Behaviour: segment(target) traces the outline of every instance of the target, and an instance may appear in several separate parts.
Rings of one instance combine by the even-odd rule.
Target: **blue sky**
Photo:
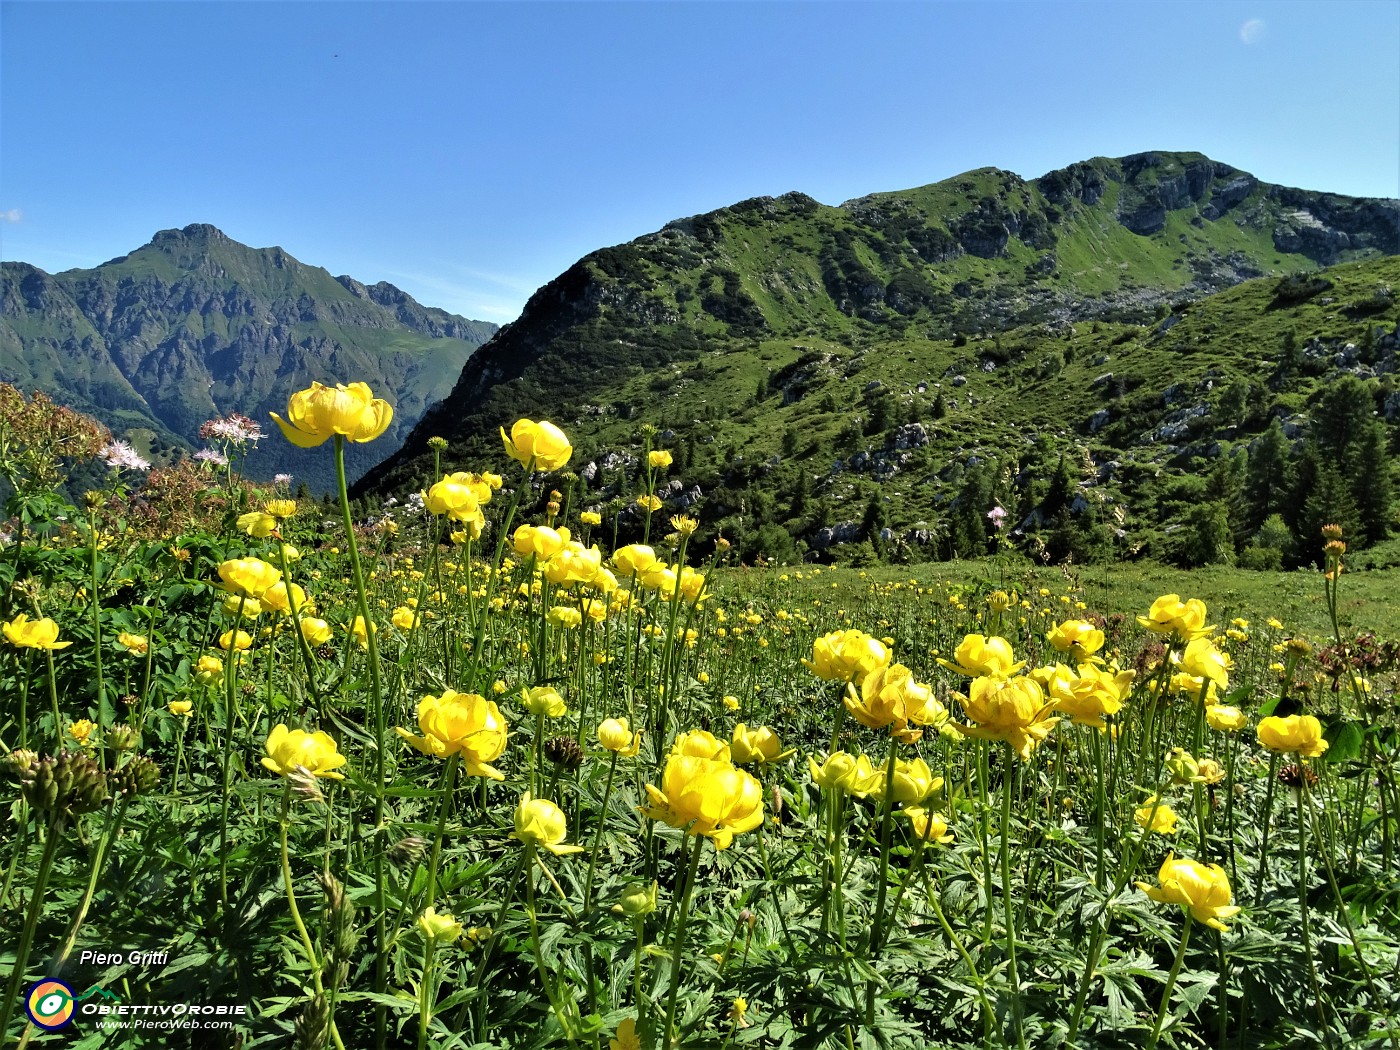
[[[55,271],[96,264],[145,244],[158,229],[208,221],[252,246],[280,245],[303,261],[370,282],[388,279],[427,304],[499,323],[514,318],[530,293],[588,251],[751,196],[801,190],[826,203],[938,181],[975,167],[998,166],[1030,178],[1079,159],[1157,149],[1197,150],[1278,183],[1359,195],[1400,196],[1400,2],[963,3],[907,2],[670,3],[2,2],[0,17],[0,255]]]

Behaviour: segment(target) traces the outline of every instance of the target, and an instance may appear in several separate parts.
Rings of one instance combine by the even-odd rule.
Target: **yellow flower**
[[[1075,663],[1084,663],[1104,645],[1104,633],[1086,620],[1069,620],[1059,624],[1049,632],[1047,639],[1056,650],[1069,654]]]
[[[567,629],[576,629],[582,624],[582,614],[579,609],[569,606],[554,606],[549,609],[546,617],[549,623]]]
[[[912,828],[916,836],[926,841],[945,845],[953,842],[953,837],[945,818],[939,813],[916,806],[905,806],[898,810],[899,815],[910,819]]]
[[[362,382],[327,387],[314,381],[311,387],[292,394],[288,403],[288,420],[284,420],[275,413],[270,414],[288,441],[300,448],[317,447],[333,436],[341,436],[352,442],[367,442],[380,436],[392,421],[393,411],[386,401],[374,397],[368,385]]]
[[[555,803],[546,799],[535,799],[527,792],[522,795],[514,812],[515,831],[510,836],[523,842],[533,844],[556,855],[582,852],[582,846],[564,844],[568,829],[567,818]]]
[[[893,734],[903,731],[910,720],[910,710],[923,712],[932,697],[932,690],[926,685],[916,682],[910,669],[903,664],[882,664],[864,676],[858,694],[854,684],[848,684],[844,702],[846,708],[859,723],[871,728],[889,728]]]
[[[987,596],[987,603],[992,612],[1000,614],[1010,609],[1014,602],[1012,596],[1001,590],[994,590]]]
[[[686,515],[675,515],[670,518],[670,525],[683,537],[689,537],[698,529],[699,523],[696,519]]]
[[[1199,764],[1195,758],[1183,748],[1172,748],[1165,762],[1166,767],[1172,774],[1172,783],[1179,786],[1191,783],[1199,783],[1204,782],[1199,773]]]
[[[306,593],[302,587],[296,584],[289,584],[285,581],[279,581],[265,591],[259,600],[262,605],[285,615],[291,615],[294,602],[298,612],[309,611]]]
[[[224,589],[235,595],[259,599],[264,593],[281,579],[281,571],[258,558],[225,560],[219,567],[218,572]]]
[[[765,726],[749,730],[745,723],[740,723],[735,726],[730,743],[731,761],[741,765],[756,762],[762,764],[777,760],[782,755],[782,746],[778,734],[770,727]]]
[[[741,706],[738,698],[732,695],[724,695],[721,701],[726,710],[737,711]]]
[[[571,540],[545,563],[543,568],[544,576],[553,584],[568,587],[578,583],[589,584],[597,577],[602,567],[602,553],[597,547],[584,548],[581,543]]]
[[[425,505],[429,512],[438,515],[446,515],[451,521],[470,522],[481,516],[480,505],[490,499],[491,491],[489,484],[474,475],[464,472],[457,472],[447,476],[430,487],[424,495]]]
[[[820,765],[809,755],[809,769],[814,783],[824,790],[837,790],[864,797],[876,789],[876,781],[883,775],[874,769],[866,756],[854,756],[842,751],[833,753]]]
[[[998,636],[986,637],[979,634],[968,634],[954,651],[954,663],[940,658],[938,662],[941,666],[958,674],[971,677],[1008,678],[1024,666],[1024,662],[1015,662],[1011,645],[1007,640]]]
[[[210,655],[205,655],[200,657],[196,665],[196,678],[201,684],[208,685],[212,684],[220,678],[223,672],[223,661],[218,657]]]
[[[1161,903],[1178,904],[1187,909],[1193,918],[1221,931],[1227,930],[1222,920],[1231,918],[1242,910],[1237,906],[1231,906],[1231,891],[1226,872],[1218,865],[1205,866],[1194,860],[1185,859],[1177,860],[1170,853],[1158,871],[1159,887],[1151,887],[1141,881],[1135,884],[1152,899]]]
[[[1225,732],[1234,732],[1243,728],[1247,723],[1247,718],[1241,710],[1233,706],[1219,705],[1211,705],[1206,708],[1205,717],[1208,725],[1213,729]]]
[[[297,501],[290,499],[281,498],[264,501],[263,510],[277,519],[285,519],[294,517],[298,509]]]
[[[896,758],[893,783],[892,801],[905,804],[918,804],[942,788],[944,783],[943,778],[934,776],[922,757],[907,761]],[[876,797],[883,799],[888,773],[888,767],[884,764],[874,769],[878,775],[870,793]]]
[[[219,648],[227,652],[231,649],[239,651],[250,649],[252,644],[252,638],[248,633],[241,630],[231,631],[220,634],[218,642]]]
[[[661,789],[646,783],[645,788],[651,804],[644,811],[646,816],[685,830],[688,834],[709,836],[719,850],[728,848],[734,835],[757,828],[763,821],[763,789],[755,778],[734,766],[729,759],[729,748],[706,733],[682,734],[669,756],[663,771]],[[710,744],[717,745],[711,753],[715,757],[703,757]]]
[[[1197,762],[1198,777],[1201,782],[1211,785],[1221,782],[1226,777],[1226,769],[1216,760],[1209,757],[1202,757]]]
[[[248,619],[254,619],[261,615],[263,607],[259,599],[233,595],[228,595],[222,603],[223,611],[230,616]]]
[[[1135,823],[1153,833],[1165,835],[1176,834],[1178,817],[1172,807],[1159,801],[1157,795],[1151,795],[1144,803],[1143,807],[1135,809],[1134,814]]]
[[[432,906],[426,908],[416,921],[416,927],[425,940],[438,944],[452,944],[464,933],[462,924],[456,921],[451,913],[438,914]]]
[[[469,774],[502,781],[505,776],[488,764],[503,753],[507,742],[508,727],[495,702],[476,694],[461,694],[449,689],[440,696],[425,696],[418,705],[418,722],[423,736],[417,737],[399,726],[395,731],[422,753],[445,759],[451,754],[460,754]]]
[[[1077,675],[1062,665],[1057,665],[1046,689],[1055,702],[1056,710],[1067,716],[1075,723],[1101,729],[1105,728],[1105,717],[1116,715],[1121,708],[1135,675],[1135,671],[1104,670],[1092,664],[1080,664]]]
[[[345,757],[339,753],[335,741],[322,730],[311,733],[300,730],[289,730],[285,724],[279,723],[272,729],[265,743],[266,756],[260,762],[265,768],[285,776],[294,773],[299,766],[315,777],[343,779],[342,775],[334,770],[346,763]]]
[[[652,547],[641,544],[632,544],[617,549],[611,558],[620,576],[629,578],[641,576],[657,564],[658,559]]]
[[[1186,673],[1195,677],[1208,679],[1222,689],[1228,689],[1228,672],[1232,664],[1230,657],[1216,648],[1208,637],[1198,637],[1188,643],[1181,659],[1181,666]]]
[[[560,717],[566,713],[565,699],[554,688],[547,686],[537,686],[526,690],[522,696],[522,703],[531,714],[548,717]]]
[[[1261,745],[1272,751],[1298,754],[1304,757],[1318,757],[1328,749],[1329,743],[1323,739],[1322,725],[1315,716],[1294,714],[1286,717],[1273,716],[1262,719],[1257,728],[1257,737]]]
[[[193,707],[192,701],[184,700],[171,700],[167,706],[167,710],[173,715],[183,717],[187,717],[191,715]]]
[[[581,524],[588,526],[599,526],[602,522],[602,517],[600,513],[592,511],[584,511],[579,514],[579,520]]]
[[[249,511],[239,516],[236,523],[239,530],[255,538],[261,539],[269,536],[278,528],[278,519],[272,515],[262,511]]]
[[[752,1023],[746,1020],[746,1015],[749,1009],[747,1001],[744,997],[737,997],[733,1001],[730,1009],[725,1018],[738,1028],[747,1028]]]
[[[647,494],[638,497],[635,502],[639,506],[650,513],[654,513],[660,511],[664,505],[662,500],[653,494]]]
[[[329,623],[325,620],[312,617],[300,617],[298,623],[303,638],[309,645],[316,646],[322,645],[329,641],[333,633]]]
[[[367,628],[365,619],[357,614],[348,628],[362,649],[368,649],[370,632],[377,634],[377,624],[370,623]]]
[[[1196,598],[1182,602],[1177,594],[1169,594],[1160,597],[1154,601],[1146,617],[1138,617],[1138,622],[1149,631],[1159,634],[1173,634],[1179,641],[1186,642],[1210,633],[1215,626],[1205,626],[1206,610],[1205,604]]]
[[[891,653],[882,642],[859,630],[849,629],[829,633],[813,641],[813,658],[802,662],[820,678],[827,681],[861,682],[868,673],[889,662]]]
[[[418,626],[420,618],[409,607],[401,606],[394,609],[391,618],[392,624],[401,631],[410,631]]]
[[[90,720],[84,719],[72,723],[68,729],[69,735],[82,746],[90,746],[90,737],[96,725]]]
[[[149,649],[149,643],[147,637],[126,632],[120,632],[117,637],[117,642],[129,652],[134,655],[145,655]]]
[[[607,750],[615,753],[620,757],[633,757],[640,751],[642,731],[631,732],[627,719],[606,719],[599,725],[597,734],[600,745]]]
[[[619,1024],[616,1037],[609,1040],[609,1050],[642,1050],[641,1038],[636,1031],[636,1022],[634,1018],[628,1017]]]
[[[547,421],[536,422],[523,418],[514,422],[509,437],[502,427],[501,434],[507,455],[519,462],[528,469],[547,471],[557,470],[567,463],[572,453],[572,447],[568,439],[558,427]]]
[[[552,558],[563,549],[570,539],[570,532],[563,528],[556,530],[547,526],[535,526],[526,524],[517,528],[512,537],[512,545],[515,552],[523,557],[534,556],[537,560],[542,561]]]
[[[56,650],[73,645],[71,641],[57,642],[58,627],[55,621],[46,617],[31,622],[26,614],[21,613],[0,628],[8,642],[17,647]]]
[[[1028,760],[1033,750],[1049,733],[1059,719],[1050,715],[1054,707],[1053,701],[1047,703],[1041,687],[1032,679],[1024,677],[1008,680],[979,676],[972,683],[967,697],[954,694],[975,726],[955,725],[955,729],[967,736],[1004,741],[1023,760]]]

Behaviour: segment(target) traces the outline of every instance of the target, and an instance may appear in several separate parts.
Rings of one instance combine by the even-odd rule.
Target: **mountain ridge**
[[[361,378],[393,398],[397,416],[387,439],[396,442],[433,402],[445,394],[468,357],[498,326],[426,307],[386,281],[370,285],[301,262],[280,247],[250,248],[207,223],[158,231],[146,245],[94,267],[50,273],[24,262],[0,263],[0,381],[44,391],[128,434],[157,459],[198,444],[198,426],[207,419],[237,411],[266,423],[268,410],[283,411],[288,394],[316,379],[330,383]],[[330,473],[267,440],[246,461],[251,475],[265,478],[280,472],[298,474],[325,488]],[[356,477],[378,457],[367,448],[352,448],[348,468]]]

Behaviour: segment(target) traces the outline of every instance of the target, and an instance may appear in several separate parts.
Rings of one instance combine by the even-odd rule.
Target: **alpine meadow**
[[[533,294],[519,318],[498,329],[192,224],[100,267],[57,273],[6,262],[0,321],[0,794],[0,1046],[392,1048],[1226,1048],[1400,1047],[1400,535],[1395,489],[1400,433],[1400,202],[1285,188],[1195,152],[1090,159],[1030,180],[995,168],[830,207],[800,193],[750,199],[589,254]]]

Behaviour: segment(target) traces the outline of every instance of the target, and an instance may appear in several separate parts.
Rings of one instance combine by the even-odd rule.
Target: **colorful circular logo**
[[[37,1026],[46,1030],[58,1030],[71,1023],[75,1011],[73,990],[60,980],[48,979],[32,985],[26,998],[26,1011],[31,1021]]]

